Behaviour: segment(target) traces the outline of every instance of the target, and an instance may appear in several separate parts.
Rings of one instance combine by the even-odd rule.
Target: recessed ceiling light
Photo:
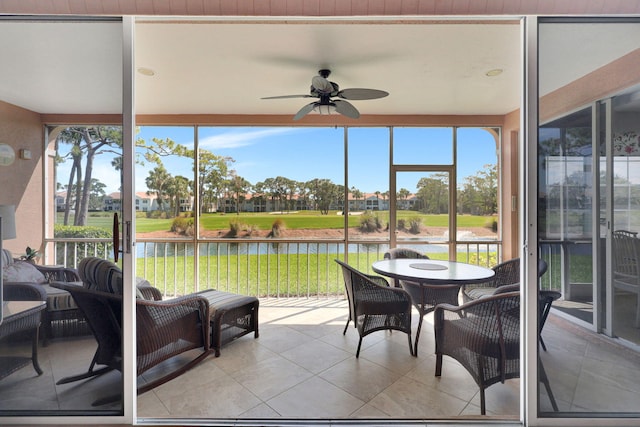
[[[153,76],[155,75],[155,71],[149,68],[141,67],[140,67],[136,70],[141,74],[147,76]]]
[[[503,69],[493,69],[486,72],[486,76],[491,77],[497,76],[503,73]]]

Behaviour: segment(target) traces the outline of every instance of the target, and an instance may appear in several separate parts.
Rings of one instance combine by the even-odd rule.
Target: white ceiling
[[[383,99],[352,102],[363,115],[376,114],[420,115],[425,114],[504,114],[519,108],[521,89],[521,30],[517,21],[419,21],[397,23],[393,20],[379,21],[351,19],[345,20],[256,20],[241,22],[234,20],[199,20],[163,21],[159,19],[146,19],[135,26],[135,68],[145,67],[156,72],[152,77],[136,72],[136,113],[143,114],[293,114],[310,100],[302,99],[261,100],[260,97],[308,93],[311,78],[321,68],[332,69],[330,79],[344,88],[361,87],[386,90],[391,94]],[[0,22],[0,40],[12,40],[0,45],[0,100],[41,113],[60,114],[119,113],[121,106],[122,38],[118,23]],[[549,81],[541,82],[545,91],[557,88],[610,60],[638,47],[640,38],[634,32],[632,37],[623,37],[616,44],[598,34],[589,36],[608,56],[604,57],[575,48],[584,45],[581,38],[561,37],[562,43],[551,43],[541,62],[553,65],[555,55],[562,55],[564,64],[573,55],[580,66],[573,70],[559,69]],[[491,69],[503,69],[502,74],[491,78],[485,74]]]
[[[247,24],[227,23],[187,25],[150,23],[140,25],[136,32],[136,64],[156,70],[156,76],[137,79],[137,108],[148,113],[171,113],[177,111],[187,113],[293,114],[310,100],[298,99],[260,100],[261,97],[294,94],[308,94],[311,78],[322,68],[332,69],[331,79],[343,88],[364,87],[384,90],[390,93],[387,98],[352,102],[364,114],[500,114],[518,109],[520,76],[519,31],[518,25],[500,24],[496,25],[466,24],[405,25],[360,23],[310,24]],[[489,78],[485,72],[497,68],[505,70],[500,76]]]

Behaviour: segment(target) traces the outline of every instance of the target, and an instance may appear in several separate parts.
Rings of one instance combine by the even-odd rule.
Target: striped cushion
[[[115,294],[122,295],[123,287],[123,279],[121,270],[115,263],[103,259],[92,257],[82,259],[78,267],[78,273],[87,288]],[[138,286],[151,286],[147,280],[140,278],[136,278],[136,298],[145,299],[143,294],[138,288]]]
[[[1,267],[3,268],[10,265],[14,262],[11,252],[5,249],[2,250],[1,259]]]
[[[47,310],[51,312],[52,311],[61,311],[65,310],[76,309],[77,306],[73,298],[70,293],[61,289],[55,288],[48,285],[42,285],[47,294]],[[83,284],[79,283],[77,284],[80,286]],[[69,285],[71,282],[68,282]]]
[[[118,266],[112,262],[99,258],[90,257],[82,259],[78,267],[78,273],[86,288],[105,292],[122,295],[123,286],[122,281],[122,272]]]
[[[480,288],[474,288],[467,291],[466,292],[467,296],[472,299],[477,299],[492,296],[496,290],[496,288],[494,287],[484,288],[478,287]]]

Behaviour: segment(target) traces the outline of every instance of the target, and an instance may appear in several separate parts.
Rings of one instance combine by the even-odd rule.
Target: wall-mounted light
[[[19,152],[19,157],[24,160],[29,160],[32,158],[32,154],[30,150],[26,149],[20,149]]]
[[[15,158],[15,151],[10,145],[2,143],[0,146],[0,166],[6,166],[10,165],[14,162]]]

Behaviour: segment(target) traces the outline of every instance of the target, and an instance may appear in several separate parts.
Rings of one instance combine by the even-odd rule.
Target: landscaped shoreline
[[[297,229],[285,229],[281,231],[280,238],[291,239],[301,238],[304,239],[338,239],[344,236],[343,229],[309,229],[299,228]],[[264,230],[254,229],[250,231],[244,231],[233,237],[228,236],[230,230],[202,230],[199,238],[230,238],[234,239],[249,238],[269,238],[269,234],[272,230]],[[485,227],[465,227],[458,229],[459,240],[475,239],[492,240],[497,240],[497,234]],[[419,236],[426,237],[445,237],[448,230],[448,227],[425,227],[419,235],[413,234],[404,230],[398,232],[398,238],[415,238]],[[357,228],[349,228],[349,235],[351,239],[371,239],[380,240],[388,238],[388,231],[384,230],[369,232],[364,232]],[[185,236],[178,233],[165,230],[159,230],[150,232],[138,232],[136,237],[143,238],[184,238]]]

